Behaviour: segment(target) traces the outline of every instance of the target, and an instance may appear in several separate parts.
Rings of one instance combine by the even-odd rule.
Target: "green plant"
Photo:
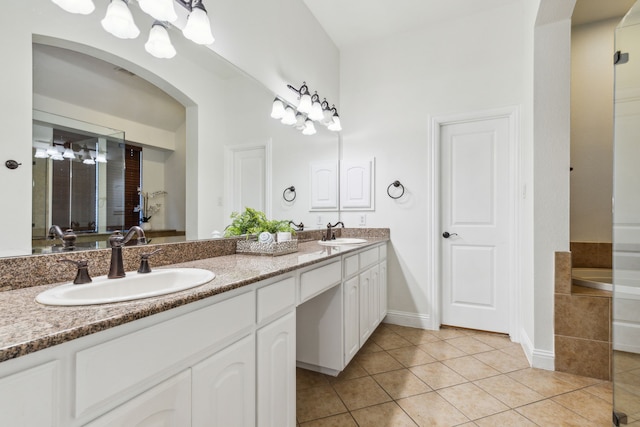
[[[289,220],[267,220],[265,213],[252,208],[246,207],[244,212],[240,213],[234,211],[231,215],[232,223],[225,229],[225,237],[244,235],[248,235],[257,234],[266,231],[270,233],[283,232],[294,232],[294,230],[289,224]]]

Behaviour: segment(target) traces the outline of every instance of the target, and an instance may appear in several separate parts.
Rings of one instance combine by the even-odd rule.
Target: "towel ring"
[[[396,180],[388,186],[387,191],[388,196],[393,199],[397,199],[401,198],[404,194],[405,193],[405,189],[403,185],[399,182],[401,181]],[[390,189],[392,186],[396,188],[400,187],[402,188],[402,192],[397,196],[392,196],[390,193]]]
[[[295,200],[296,196],[296,191],[294,186],[290,186],[283,191],[283,199],[287,202],[292,202]],[[287,192],[293,194],[293,197],[289,198],[287,198]]]

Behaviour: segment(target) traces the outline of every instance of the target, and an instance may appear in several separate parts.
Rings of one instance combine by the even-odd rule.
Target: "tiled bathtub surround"
[[[572,285],[571,271],[572,265],[572,252],[556,252],[555,257],[555,296],[554,300],[555,348],[555,369],[558,371],[607,380],[611,378],[612,347],[611,332],[611,323],[612,313],[610,292]]]
[[[64,257],[75,261],[85,259],[89,261],[89,272],[92,277],[106,275],[109,269],[111,249],[99,249],[86,251],[76,251],[52,254],[16,257],[0,258],[0,291],[4,291],[47,284],[71,281],[75,276],[75,268],[70,264],[57,262]],[[234,254],[236,250],[236,238],[217,239],[137,246],[126,246],[123,251],[123,259],[126,271],[136,271],[140,262],[140,255],[161,248],[161,252],[153,255],[150,259],[151,266],[164,266],[183,262],[192,261]],[[389,238],[389,229],[356,228],[352,229],[336,229],[336,236],[341,236],[365,238]],[[323,230],[311,230],[296,233],[299,242],[321,240]]]
[[[578,268],[612,268],[612,243],[592,242],[571,242],[570,244],[571,258],[573,267]]]

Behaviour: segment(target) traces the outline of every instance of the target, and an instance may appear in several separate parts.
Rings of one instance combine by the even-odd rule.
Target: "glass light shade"
[[[156,20],[160,21],[173,22],[177,19],[177,15],[174,8],[174,0],[138,0],[140,7],[143,11],[151,16]]]
[[[64,160],[63,154],[57,151],[55,151],[57,152],[51,155],[51,159],[54,160],[58,161],[60,160]]]
[[[54,144],[46,149],[46,153],[47,155],[52,157],[57,155],[60,154],[61,154],[58,150]]]
[[[83,164],[94,165],[95,165],[95,161],[90,157],[88,158],[83,160]]]
[[[67,148],[64,150],[63,157],[63,158],[70,159],[74,159],[77,157],[71,148]]]
[[[296,117],[295,112],[293,108],[289,106],[288,105],[285,109],[285,113],[281,121],[282,124],[288,125],[292,125],[296,123]]]
[[[300,101],[298,107],[298,111],[299,111],[304,114],[308,114],[311,112],[312,106],[311,97],[312,96],[307,93],[300,95]]]
[[[284,104],[280,99],[276,98],[273,102],[272,108],[271,117],[275,119],[281,119],[283,118],[285,113],[285,109]]]
[[[316,132],[316,130],[312,120],[308,119],[307,119],[305,123],[305,127],[302,132],[305,135],[314,135]]]
[[[203,45],[211,45],[215,40],[212,34],[210,21],[202,3],[198,3],[192,10],[187,19],[187,23],[183,29],[184,36],[195,43]]]
[[[45,158],[45,159],[49,157],[45,149],[41,148],[37,148],[36,151],[36,153],[34,155],[35,158]]]
[[[306,117],[299,113],[296,114],[296,119],[295,128],[299,130],[303,130],[305,127],[305,125]]]
[[[95,162],[102,163],[107,163],[106,154],[104,153],[97,153],[96,155]]]
[[[162,59],[168,59],[172,58],[176,55],[176,51],[172,44],[165,26],[159,22],[157,20],[152,26],[150,31],[148,40],[145,44],[145,50],[153,56]]]
[[[324,117],[323,111],[321,105],[319,101],[313,101],[311,111],[308,116],[311,120],[318,121],[322,120]]]
[[[115,36],[122,39],[133,39],[137,37],[140,32],[134,21],[131,13],[126,2],[123,0],[112,0],[107,9],[106,15],[101,22],[102,26],[106,31]]]
[[[342,130],[340,119],[338,115],[336,114],[335,113],[333,117],[333,121],[330,125],[329,123],[328,129],[332,131],[337,132]]]
[[[64,10],[70,13],[80,14],[87,15],[91,13],[95,10],[95,6],[92,0],[52,0],[53,2]]]
[[[323,116],[322,123],[326,125],[329,125],[333,120],[333,113],[331,109],[323,109]]]

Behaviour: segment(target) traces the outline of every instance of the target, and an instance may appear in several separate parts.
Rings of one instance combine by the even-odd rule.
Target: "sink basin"
[[[352,245],[366,243],[367,241],[366,239],[356,238],[337,238],[334,240],[322,241],[318,241],[318,244],[325,246],[331,246]]]
[[[39,294],[36,298],[37,302],[47,305],[70,306],[100,304],[128,301],[168,294],[192,288],[206,283],[215,278],[215,274],[207,270],[194,268],[175,268],[171,269],[157,269],[143,275],[136,272],[129,272],[125,278],[109,279],[105,276],[100,276],[93,279],[92,283],[79,285],[69,283],[52,288]]]

